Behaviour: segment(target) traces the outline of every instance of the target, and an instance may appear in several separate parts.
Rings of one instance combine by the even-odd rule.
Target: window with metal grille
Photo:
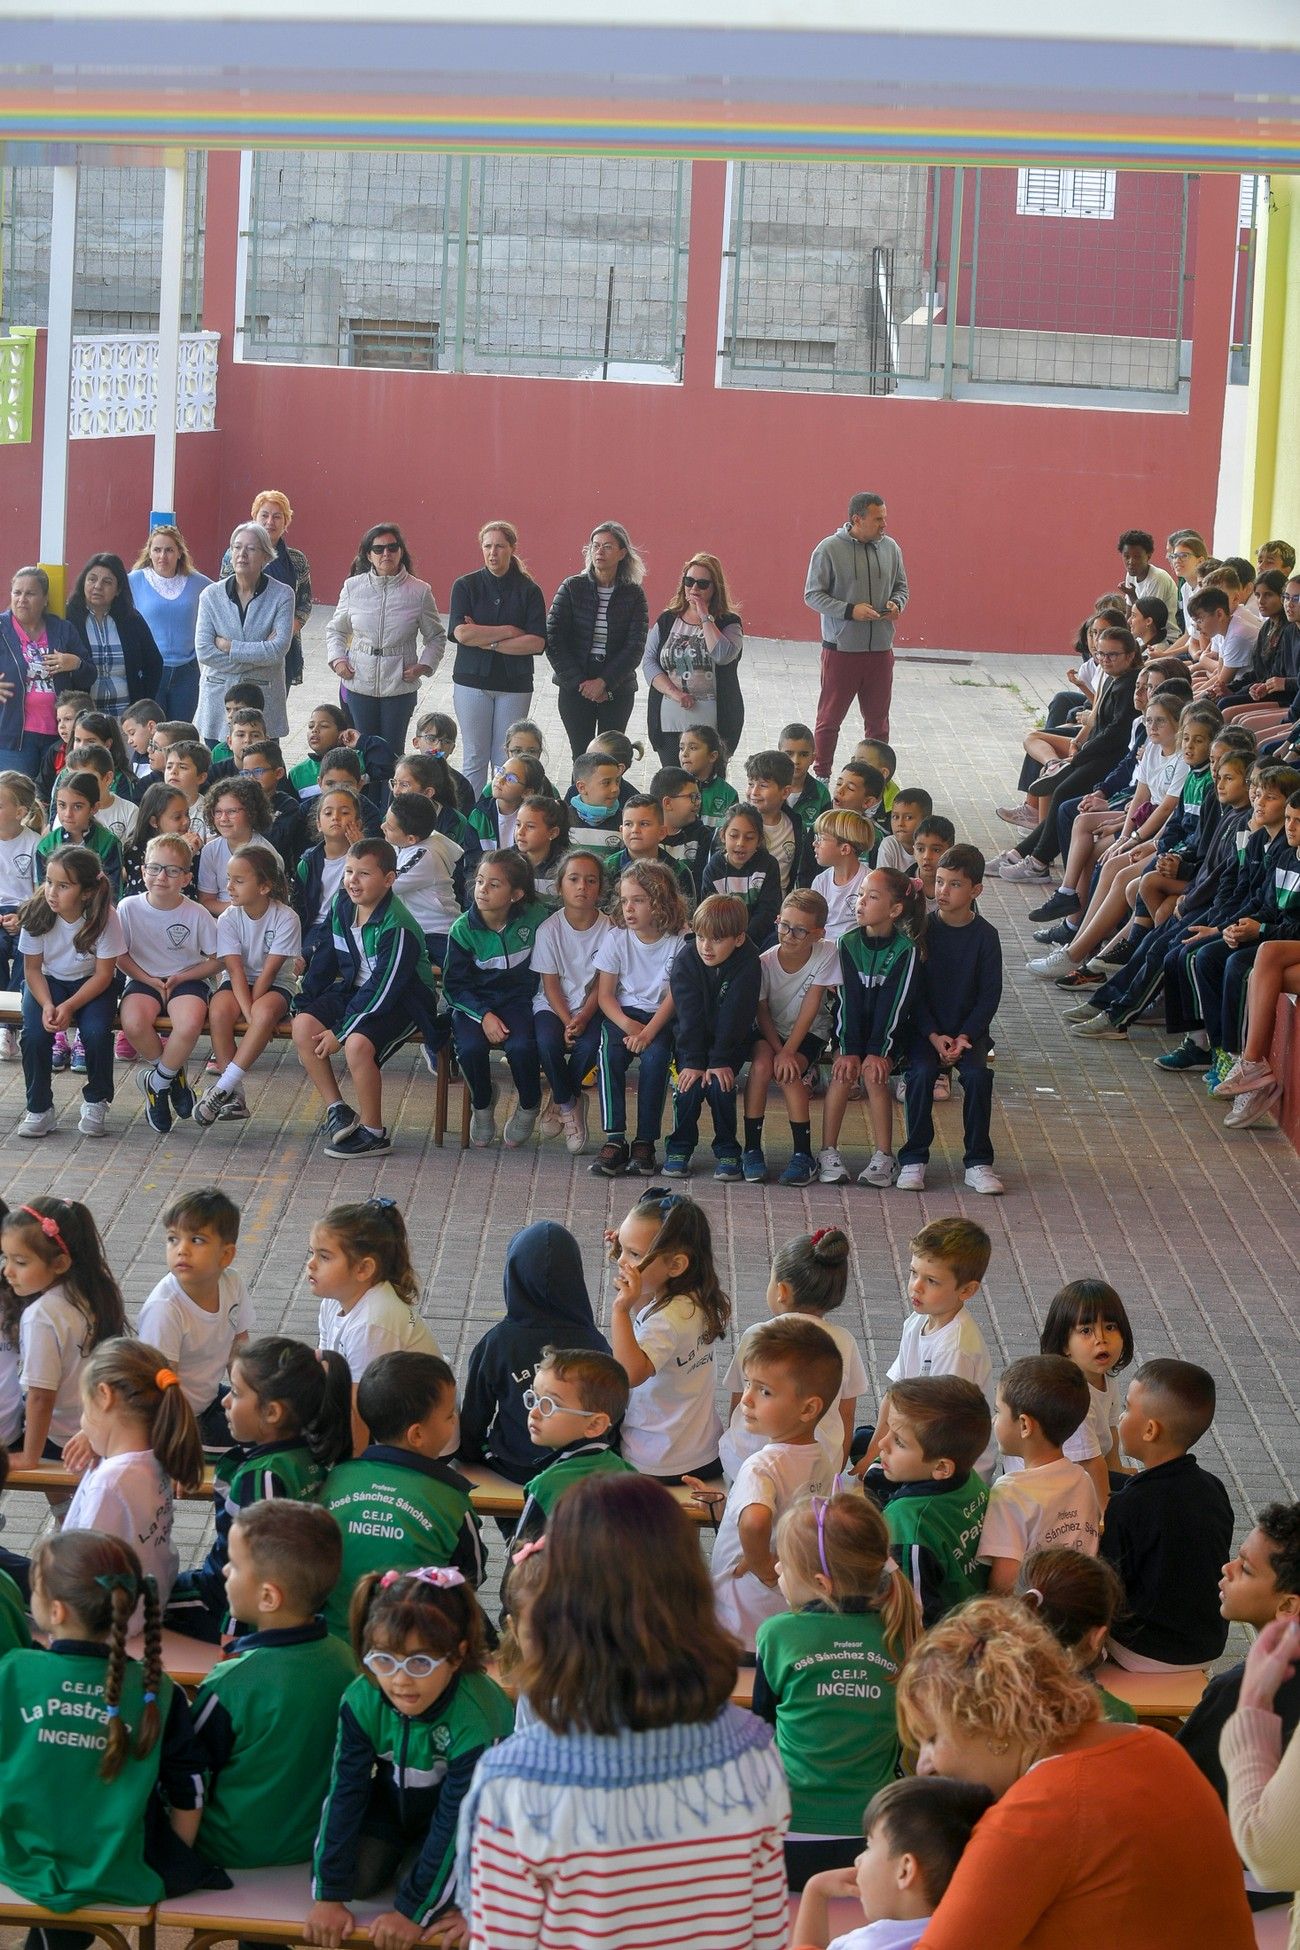
[[[1034,168],[1017,170],[1016,215],[1113,219],[1116,177],[1113,171],[1089,169]]]

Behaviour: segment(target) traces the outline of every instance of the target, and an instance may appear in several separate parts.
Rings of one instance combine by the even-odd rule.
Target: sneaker
[[[778,1183],[784,1186],[803,1187],[817,1180],[818,1174],[818,1164],[811,1154],[795,1152],[779,1177]]]
[[[950,1072],[942,1069],[936,1078],[933,1092],[932,1101],[936,1103],[950,1101],[952,1094],[952,1078]]]
[[[213,1055],[207,1061],[204,1066],[204,1074],[219,1076],[224,1067]]]
[[[214,1085],[205,1091],[195,1104],[193,1112],[194,1121],[201,1127],[207,1128],[214,1124],[223,1113],[227,1105],[233,1101],[234,1093]]]
[[[585,1150],[587,1139],[586,1099],[584,1094],[580,1093],[573,1104],[558,1113],[567,1151],[573,1155],[579,1155]]]
[[[1001,820],[1015,827],[1029,831],[1039,824],[1038,815],[1027,805],[1022,803],[1016,806],[996,807],[996,816]]]
[[[1277,1080],[1268,1061],[1250,1061],[1241,1056],[1225,1074],[1215,1089],[1214,1094],[1221,1097],[1230,1097],[1249,1092],[1272,1083]]]
[[[1087,968],[1072,967],[1072,973],[1055,977],[1055,986],[1063,990],[1080,989],[1091,989],[1100,986],[1104,978],[1100,972],[1095,972]]]
[[[818,1178],[821,1183],[835,1185],[850,1183],[850,1175],[844,1164],[839,1150],[834,1147],[824,1147],[817,1156]]]
[[[496,1089],[493,1087],[488,1105],[482,1108],[472,1107],[470,1126],[470,1143],[472,1147],[485,1148],[494,1144],[497,1136],[495,1122]]]
[[[965,1169],[964,1180],[967,1187],[982,1195],[1002,1195],[1005,1189],[1002,1181],[990,1165],[978,1164]]]
[[[328,1106],[325,1116],[325,1131],[329,1141],[333,1142],[360,1124],[358,1114],[347,1104],[340,1100]]]
[[[1125,1040],[1129,1037],[1127,1028],[1116,1025],[1106,1011],[1099,1011],[1088,1021],[1071,1025],[1071,1033],[1082,1038],[1101,1040]]]
[[[1203,1079],[1206,1092],[1212,1095],[1232,1065],[1233,1059],[1229,1053],[1220,1049],[1215,1049],[1210,1054],[1210,1062]]]
[[[1063,1019],[1066,1023],[1075,1025],[1086,1023],[1105,1013],[1086,1002],[1075,1005],[1065,1012]]]
[[[1139,944],[1135,939],[1129,936],[1123,936],[1119,941],[1112,944],[1093,957],[1089,966],[1107,972],[1112,972],[1123,968],[1133,956]]]
[[[895,1188],[905,1191],[920,1192],[925,1189],[926,1165],[922,1163],[909,1163],[901,1166],[894,1182]]]
[[[17,1063],[20,1059],[20,1048],[17,1031],[8,1026],[0,1028],[0,1062]]]
[[[340,1159],[353,1159],[387,1154],[392,1148],[391,1139],[386,1129],[376,1132],[367,1129],[358,1122],[353,1128],[341,1136],[330,1141],[324,1148],[324,1156]]]
[[[229,1094],[229,1101],[220,1112],[220,1121],[246,1121],[250,1115],[243,1086],[239,1086]]]
[[[1233,1106],[1224,1119],[1225,1129],[1245,1129],[1263,1122],[1280,1099],[1282,1092],[1281,1084],[1274,1081],[1238,1096]]]
[[[1022,857],[1013,848],[1009,860],[1003,855],[998,876],[1005,882],[1020,884],[1039,884],[1050,880],[1050,868],[1032,855]]]
[[[137,1072],[137,1082],[146,1100],[146,1119],[150,1127],[156,1134],[165,1135],[171,1130],[173,1121],[168,1085],[158,1078],[152,1064]]]
[[[867,1165],[858,1176],[858,1183],[862,1185],[881,1187],[887,1187],[893,1184],[898,1175],[899,1168],[892,1153],[876,1150]]]
[[[1049,954],[1029,959],[1026,965],[1029,972],[1040,979],[1053,979],[1060,975],[1073,972],[1074,966],[1068,947],[1055,947]]]
[[[1190,1036],[1186,1036],[1176,1047],[1161,1054],[1154,1059],[1155,1066],[1167,1071],[1176,1072],[1207,1069],[1212,1061],[1209,1050],[1196,1043]]]
[[[765,1156],[760,1147],[744,1150],[741,1160],[742,1174],[745,1182],[760,1184],[767,1182],[768,1173]]]
[[[505,1148],[519,1148],[531,1138],[538,1122],[540,1105],[527,1108],[517,1104],[515,1110],[505,1124],[502,1141]]]
[[[124,1061],[133,1062],[137,1059],[138,1054],[128,1037],[120,1030],[115,1037],[114,1052],[116,1059]]]
[[[662,1170],[665,1177],[676,1179],[689,1177],[692,1151],[675,1150],[670,1147],[666,1149]]]
[[[53,1133],[56,1127],[56,1111],[51,1108],[42,1112],[27,1111],[17,1127],[15,1135],[28,1139],[39,1139]]]
[[[623,1138],[607,1138],[589,1169],[591,1174],[612,1178],[625,1174],[628,1170],[630,1162],[630,1150]]]
[[[1028,918],[1036,922],[1057,921],[1078,911],[1081,904],[1077,893],[1062,887],[1057,889],[1047,902],[1030,911]]]
[[[110,1107],[107,1101],[93,1102],[84,1100],[78,1122],[78,1129],[81,1134],[93,1137],[102,1137],[106,1135],[107,1116]]]
[[[84,1046],[81,1038],[78,1033],[73,1038],[70,1067],[72,1074],[87,1075],[88,1066]]]
[[[1076,938],[1078,930],[1062,921],[1055,924],[1035,929],[1033,933],[1034,940],[1049,946],[1070,946]]]
[[[55,1072],[69,1069],[71,1062],[71,1045],[65,1032],[57,1031],[53,1039],[51,1058],[51,1067]]]
[[[653,1177],[657,1175],[658,1169],[655,1143],[648,1141],[634,1141],[631,1147],[631,1169],[643,1177]]]
[[[562,1134],[565,1128],[563,1115],[555,1104],[552,1094],[548,1090],[536,1125],[542,1139],[552,1139]]]
[[[188,1119],[192,1117],[195,1106],[195,1094],[189,1082],[183,1066],[177,1073],[169,1088],[170,1101],[175,1114],[182,1119]]]
[[[740,1182],[744,1174],[741,1155],[738,1151],[724,1153],[717,1156],[713,1176],[715,1181],[727,1183]]]

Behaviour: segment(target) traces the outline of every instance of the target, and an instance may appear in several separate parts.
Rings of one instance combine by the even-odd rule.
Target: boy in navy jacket
[[[711,894],[698,906],[693,919],[694,938],[683,945],[673,963],[670,986],[677,1017],[676,1038],[677,1083],[674,1099],[674,1125],[666,1145],[664,1175],[685,1178],[698,1137],[701,1106],[707,1101],[714,1123],[715,1179],[731,1183],[742,1177],[741,1149],[737,1139],[735,1080],[751,1049],[760,990],[760,957],[747,932],[749,914],[741,898]]]

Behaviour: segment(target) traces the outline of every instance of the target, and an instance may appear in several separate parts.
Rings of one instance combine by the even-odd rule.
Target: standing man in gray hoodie
[[[881,495],[865,492],[851,496],[846,523],[814,549],[807,576],[805,602],[821,617],[821,686],[816,717],[814,770],[824,779],[832,776],[838,732],[855,697],[863,714],[865,736],[888,739],[892,688],[894,623],[908,600],[909,589],[900,548],[886,533],[886,505]]]

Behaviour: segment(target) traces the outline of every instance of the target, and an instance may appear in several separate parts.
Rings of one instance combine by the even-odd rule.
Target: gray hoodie
[[[893,646],[894,620],[886,618],[876,621],[850,621],[847,612],[852,605],[863,601],[880,610],[892,600],[902,611],[910,592],[898,543],[886,534],[867,544],[855,540],[846,524],[816,546],[810,561],[805,590],[806,605],[821,615],[821,640],[845,652],[888,652]]]

